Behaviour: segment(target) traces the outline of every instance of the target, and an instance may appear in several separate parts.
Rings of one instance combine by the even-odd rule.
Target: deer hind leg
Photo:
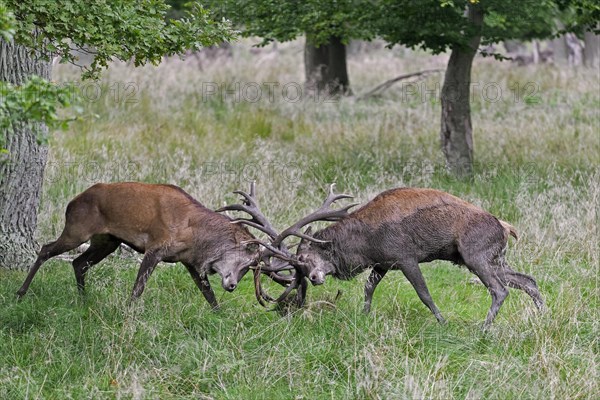
[[[38,254],[38,256],[31,268],[21,288],[17,292],[17,296],[20,298],[25,295],[34,277],[43,263],[49,259],[73,249],[77,247],[89,239],[88,237],[83,237],[83,238],[72,235],[65,229],[59,238],[55,241],[44,245]]]
[[[422,302],[430,309],[440,324],[445,324],[446,322],[433,300],[428,289],[421,271],[417,263],[406,266],[402,266],[401,269],[407,279],[411,284],[417,293]]]
[[[79,292],[83,294],[85,286],[85,275],[89,268],[101,261],[116,250],[122,242],[112,235],[96,235],[91,238],[90,247],[82,254],[74,260],[72,264],[74,269],[77,285]]]
[[[500,279],[507,285],[510,287],[522,290],[528,294],[531,297],[539,311],[543,311],[545,309],[545,305],[535,280],[530,276],[522,273],[516,272],[510,268],[506,262],[503,262],[499,274]]]
[[[497,274],[498,268],[495,268],[494,265],[484,260],[484,257],[477,257],[471,258],[463,256],[463,258],[468,268],[478,277],[488,290],[492,298],[492,303],[489,310],[484,324],[484,328],[488,328],[492,323],[504,301],[509,293],[507,289]]]

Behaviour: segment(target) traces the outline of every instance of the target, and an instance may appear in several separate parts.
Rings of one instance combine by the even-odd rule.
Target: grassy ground
[[[363,101],[350,98],[338,101],[292,100],[301,79],[301,42],[253,52],[246,45],[235,46],[233,57],[204,62],[171,60],[157,68],[134,69],[125,65],[114,65],[99,84],[87,84],[88,101],[83,103],[84,117],[53,137],[40,215],[39,241],[48,242],[61,232],[66,202],[96,181],[136,180],[177,183],[210,208],[236,199],[229,193],[256,178],[262,207],[280,229],[320,204],[327,183],[337,181],[338,190],[353,193],[362,203],[387,188],[407,185],[439,188],[465,198],[517,226],[521,239],[510,244],[508,259],[515,269],[535,276],[550,310],[540,316],[528,296],[513,289],[489,333],[479,330],[491,300],[484,287],[471,283],[472,274],[443,262],[423,265],[423,272],[436,302],[449,323],[440,327],[400,273],[389,273],[376,291],[371,315],[361,314],[364,274],[349,283],[330,280],[321,287],[309,288],[309,305],[288,315],[265,311],[255,302],[249,275],[234,293],[226,293],[212,280],[223,310],[213,314],[181,265],[161,265],[152,277],[140,302],[129,308],[125,305],[137,271],[137,260],[115,255],[88,273],[88,295],[84,300],[77,295],[71,265],[65,261],[49,261],[37,276],[28,295],[19,303],[13,298],[26,273],[0,271],[0,398],[300,398],[446,398],[596,398],[599,392],[598,207],[600,198],[599,81],[597,72],[544,66],[519,67],[480,59],[474,67],[473,108],[477,172],[473,181],[459,181],[445,174],[438,143],[440,104],[423,89],[435,90],[442,76],[435,75],[415,85],[398,85],[379,98]],[[351,56],[349,65],[355,93],[364,93],[381,81],[403,73],[444,66],[445,58],[382,48]],[[73,70],[60,66],[55,75],[61,82],[73,79]],[[277,82],[261,86],[262,99],[253,102],[256,86],[248,82]],[[332,303],[338,289],[343,295]]]

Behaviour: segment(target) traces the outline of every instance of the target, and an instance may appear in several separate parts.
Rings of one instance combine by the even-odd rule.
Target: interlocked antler
[[[294,270],[294,267],[287,262],[292,261],[292,256],[285,245],[275,246],[272,244],[278,234],[271,224],[261,211],[255,196],[255,180],[251,184],[249,193],[238,190],[233,192],[242,196],[242,204],[234,204],[225,206],[218,209],[217,212],[230,211],[241,211],[246,213],[252,217],[250,219],[242,218],[236,218],[231,222],[247,225],[257,229],[265,233],[270,237],[271,244],[259,239],[252,239],[245,243],[256,243],[264,247],[266,250],[261,252],[260,260],[265,265],[259,265],[254,268],[255,294],[260,304],[266,307],[266,301],[280,301],[284,296],[283,294],[279,299],[275,300],[266,294],[263,290],[260,283],[260,276],[262,272],[267,275],[274,281],[284,286],[288,286],[284,293],[286,298],[288,293],[297,286],[294,280],[295,276],[290,274],[281,274],[281,272]],[[277,266],[273,266],[269,260],[275,255],[281,260],[287,261]]]
[[[266,233],[270,239],[270,244],[258,239],[254,239],[249,242],[257,243],[265,248],[261,255],[261,260],[264,266],[260,265],[254,269],[255,292],[258,302],[264,306],[266,301],[283,301],[293,289],[299,289],[298,302],[303,303],[307,282],[297,268],[299,262],[289,251],[283,241],[290,236],[294,236],[319,243],[327,243],[327,241],[318,239],[300,231],[305,226],[313,222],[320,221],[335,222],[347,216],[348,210],[357,204],[353,204],[337,209],[331,209],[332,204],[341,199],[354,197],[346,194],[334,194],[335,183],[329,186],[329,193],[322,206],[314,212],[304,217],[294,224],[286,229],[279,235],[261,211],[255,196],[255,182],[252,181],[249,194],[239,190],[234,192],[242,196],[242,204],[227,205],[217,210],[217,212],[228,211],[241,211],[250,215],[252,219],[238,218],[234,219],[233,223],[245,224]],[[287,287],[284,292],[278,299],[274,300],[263,291],[260,282],[260,273],[265,273],[276,282]],[[271,262],[272,256],[283,261],[274,266]],[[281,274],[281,272],[295,270],[295,274]]]
[[[338,200],[347,198],[352,200],[353,196],[346,194],[334,194],[335,183],[332,183],[329,187],[329,193],[322,206],[314,212],[304,217],[294,224],[286,229],[274,239],[272,246],[279,247],[288,236],[295,236],[318,243],[327,243],[327,241],[320,240],[300,231],[305,226],[313,222],[320,221],[326,221],[333,222],[338,221],[348,215],[348,210],[358,204],[356,203],[337,209],[330,209],[331,205]]]
[[[318,243],[327,243],[328,241],[318,239],[310,235],[308,230],[303,233],[300,230],[305,226],[313,222],[320,221],[326,221],[333,222],[338,221],[348,215],[348,210],[357,204],[353,204],[337,209],[331,209],[332,204],[341,199],[350,198],[354,197],[346,194],[334,194],[335,183],[332,183],[329,187],[328,195],[321,207],[314,212],[304,217],[291,226],[286,229],[273,240],[271,245],[277,249],[285,249],[286,253],[289,254],[283,241],[290,236],[295,236]],[[297,288],[298,292],[297,297],[297,303],[300,307],[304,302],[308,283],[306,278],[300,270],[301,262],[293,256],[290,258],[273,251],[271,255],[284,260],[295,267],[294,281],[276,301],[282,301],[288,296],[292,289]]]

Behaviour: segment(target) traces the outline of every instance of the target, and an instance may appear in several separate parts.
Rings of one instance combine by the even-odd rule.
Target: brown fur
[[[140,295],[149,276],[158,262],[182,262],[188,269],[194,280],[212,306],[216,308],[216,301],[206,278],[207,274],[218,272],[221,276],[224,289],[233,290],[254,258],[259,257],[256,245],[249,246],[243,242],[254,238],[245,227],[231,223],[230,219],[205,207],[177,186],[169,185],[124,182],[107,184],[98,183],[77,196],[68,204],[65,215],[66,223],[61,236],[55,241],[44,246],[18,295],[24,295],[35,274],[43,262],[52,257],[70,250],[89,240],[91,241],[90,248],[73,262],[78,286],[83,291],[86,270],[114,251],[121,243],[125,243],[137,251],[145,254],[132,295],[134,299]]]
[[[443,206],[444,205],[453,205],[481,212],[483,210],[478,207],[450,194],[433,189],[399,188],[385,191],[380,194],[364,206],[352,213],[349,217],[358,219],[366,223],[370,223],[375,225],[396,220],[400,220],[419,211],[420,209]]]
[[[464,265],[481,279],[492,295],[492,305],[486,319],[486,326],[491,323],[508,293],[505,285],[522,289],[530,295],[539,308],[544,305],[533,277],[511,271],[504,257],[508,236],[517,237],[516,230],[512,225],[498,219],[486,211],[476,206],[447,193],[431,189],[399,188],[383,192],[361,208],[334,224],[315,233],[314,237],[329,242],[324,244],[303,241],[297,252],[301,272],[315,284],[323,283],[325,276],[329,274],[341,279],[350,279],[369,267],[373,268],[365,289],[365,311],[369,310],[373,291],[388,270],[400,269],[411,283],[424,304],[428,306],[439,321],[443,320],[429,293],[418,264],[438,259]]]

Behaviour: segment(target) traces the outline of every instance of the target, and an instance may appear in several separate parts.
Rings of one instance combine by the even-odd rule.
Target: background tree
[[[346,46],[351,39],[371,39],[373,35],[368,24],[370,20],[366,12],[373,9],[368,1],[345,0],[330,1],[314,0],[299,1],[295,0],[214,0],[209,3],[211,9],[221,16],[230,19],[241,28],[243,36],[257,36],[263,39],[261,46],[277,40],[283,42],[295,39],[305,34],[305,77],[307,87],[316,90],[347,94],[351,92],[346,60]]]
[[[553,23],[558,12],[557,4],[550,0],[533,1],[469,0],[425,0],[417,2],[406,0],[353,0],[327,1],[309,0],[302,2],[291,0],[215,0],[214,5],[219,15],[228,17],[243,28],[243,35],[262,37],[264,45],[274,40],[287,41],[304,34],[306,38],[304,59],[306,83],[318,90],[326,88],[335,92],[349,92],[349,82],[345,59],[345,44],[351,39],[370,39],[376,36],[382,37],[391,45],[398,44],[426,49],[435,54],[451,50],[441,95],[442,112],[440,138],[449,169],[459,175],[470,175],[473,167],[473,142],[469,100],[472,62],[481,46],[512,39],[528,40],[548,37],[557,31]]]
[[[565,25],[563,31],[575,33],[584,40],[583,59],[584,66],[594,68],[600,67],[600,2],[593,0],[557,0],[557,4],[561,10]]]
[[[0,267],[25,267],[35,254],[34,234],[37,223],[37,211],[47,153],[44,141],[49,128],[43,122],[57,120],[52,107],[68,104],[61,91],[51,92],[48,84],[51,74],[51,57],[60,56],[62,62],[76,63],[77,59],[71,50],[76,49],[93,54],[93,63],[84,69],[83,78],[96,78],[111,59],[132,60],[136,66],[148,63],[158,63],[164,55],[180,54],[188,49],[212,45],[232,37],[232,32],[227,24],[211,21],[206,10],[198,6],[193,6],[187,18],[166,22],[165,15],[169,8],[163,0],[149,0],[142,2],[111,0],[100,2],[73,0],[54,2],[37,0],[25,1],[0,1],[0,26],[5,33],[0,40],[0,81],[3,90],[9,96],[0,98],[0,118],[4,125],[1,135],[8,158],[0,165]],[[24,104],[29,108],[18,114],[24,117],[33,117],[38,123],[14,117]],[[35,90],[23,91],[27,86]],[[48,88],[44,93],[39,88]]]
[[[435,54],[451,50],[441,94],[441,103],[442,109],[440,138],[448,168],[458,176],[471,176],[473,165],[473,140],[470,107],[470,91],[472,63],[480,45],[487,45],[505,40],[540,37],[547,37],[552,34],[554,28],[548,18],[556,13],[556,5],[550,0],[535,1],[477,0],[426,0],[415,2],[408,0],[382,0],[378,5],[378,13],[374,13],[376,27],[376,32],[391,44],[402,44],[412,48],[419,47],[430,51]]]

